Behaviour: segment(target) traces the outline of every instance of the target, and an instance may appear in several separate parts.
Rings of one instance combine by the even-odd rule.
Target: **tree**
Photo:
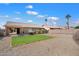
[[[47,19],[45,19],[45,22],[47,22]]]
[[[49,20],[45,19],[46,25],[47,23],[47,21]]]
[[[69,21],[71,17],[68,13],[66,16],[67,22],[66,21],[67,27],[68,30],[70,27]]]

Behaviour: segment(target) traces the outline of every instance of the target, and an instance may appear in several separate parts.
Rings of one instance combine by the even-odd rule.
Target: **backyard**
[[[27,35],[23,36],[16,36],[12,37],[12,45],[13,47],[18,45],[27,44],[38,41],[45,40],[51,38],[50,36],[45,35],[41,35],[35,34],[37,35],[29,35],[25,36]]]

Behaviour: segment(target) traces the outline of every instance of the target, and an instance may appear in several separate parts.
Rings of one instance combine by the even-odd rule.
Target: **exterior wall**
[[[29,30],[31,30],[35,32],[37,32],[43,29],[41,28],[20,28],[20,34],[28,34],[29,32]]]
[[[28,31],[33,28],[20,28],[20,34],[28,34]]]
[[[8,27],[6,27],[6,31],[5,29],[6,33],[6,35],[9,35],[10,32]]]
[[[20,28],[20,34],[23,34],[23,28]]]
[[[33,30],[35,32],[42,30],[42,28],[24,28],[20,27],[20,34],[28,34],[29,32],[29,30]],[[17,34],[17,28],[13,27],[6,27],[6,35],[9,35],[15,33],[13,34]],[[14,30],[13,31],[12,33],[10,29]]]
[[[29,32],[29,30],[31,30],[35,32],[40,29],[36,28],[23,28],[23,30],[24,34],[28,34]]]
[[[28,34],[29,28],[24,28],[23,32],[24,30],[24,34]]]
[[[5,29],[6,35],[15,34],[16,34],[16,29],[13,27],[6,27],[6,31]],[[11,31],[12,29],[12,33]],[[11,29],[11,30],[10,31],[10,29]]]

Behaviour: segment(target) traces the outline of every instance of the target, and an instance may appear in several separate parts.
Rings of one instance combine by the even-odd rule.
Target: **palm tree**
[[[49,20],[45,19],[46,24],[47,26],[47,21]]]
[[[70,28],[69,21],[71,17],[68,13],[66,16],[67,22],[66,21],[67,27],[68,30]]]

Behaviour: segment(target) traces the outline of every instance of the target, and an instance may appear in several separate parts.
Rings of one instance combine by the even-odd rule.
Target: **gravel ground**
[[[50,33],[52,34],[48,34],[46,35],[56,36],[54,38],[42,41],[36,42],[29,44],[19,46],[15,47],[11,47],[10,43],[11,39],[10,37],[3,38],[5,39],[2,41],[4,43],[0,44],[0,55],[5,56],[79,56],[79,47],[72,38],[72,34],[54,34]],[[5,48],[3,48],[1,50],[1,46]]]

